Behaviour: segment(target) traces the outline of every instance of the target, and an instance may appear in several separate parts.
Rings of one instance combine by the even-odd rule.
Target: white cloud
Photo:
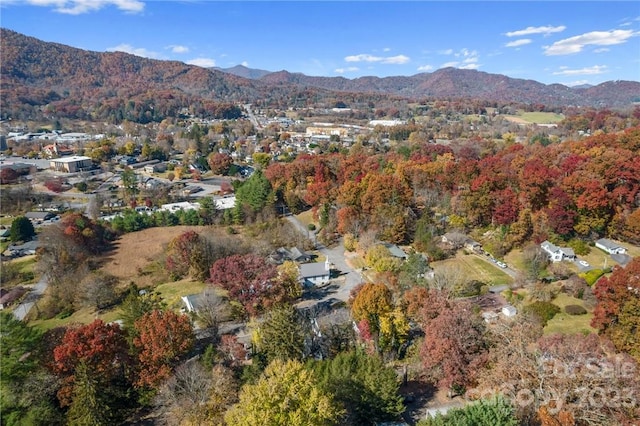
[[[425,72],[433,70],[435,68],[431,65],[424,65],[417,68],[418,71]]]
[[[396,56],[388,57],[383,59],[381,62],[384,64],[404,64],[410,61],[410,58],[404,55],[398,55]]]
[[[410,58],[404,55],[400,55],[387,57],[376,56],[368,54],[360,54],[356,55],[351,55],[344,58],[345,62],[378,62],[384,64],[404,64],[410,61]]]
[[[207,68],[216,66],[216,63],[214,59],[206,58],[197,58],[186,62],[187,64],[194,65],[201,67]]]
[[[451,53],[455,58],[459,59],[455,61],[450,61],[445,63],[441,65],[441,68],[454,67],[461,69],[477,69],[480,67],[479,60],[479,53],[475,50],[471,50],[464,48],[457,51],[451,51],[450,55]]]
[[[118,51],[127,53],[138,56],[149,58],[156,59],[160,58],[160,56],[157,52],[150,51],[144,48],[136,48],[128,44],[124,43],[113,47],[109,47],[105,50],[112,52]]]
[[[383,47],[383,52],[387,52],[391,51],[391,48],[385,47],[384,49]]]
[[[249,63],[247,61],[243,61],[242,63],[241,61],[241,65],[245,67],[249,67]]]
[[[137,0],[25,0],[28,4],[36,6],[49,7],[53,7],[56,12],[73,15],[77,15],[91,12],[99,10],[107,6],[113,6],[127,13],[137,13],[142,12],[145,6],[144,2]]]
[[[558,41],[549,46],[545,46],[544,54],[548,56],[559,55],[566,55],[581,52],[585,46],[590,45],[604,46],[609,45],[613,45],[625,43],[629,38],[635,35],[632,30],[613,30],[609,31],[595,31],[572,37]]]
[[[578,69],[570,69],[567,67],[560,67],[560,71],[553,72],[553,75],[595,75],[602,74],[607,72],[607,65],[595,65],[595,66]]]
[[[528,44],[529,44],[533,41],[530,39],[520,39],[510,42],[506,43],[505,46],[506,47],[517,47],[522,46]]]
[[[335,72],[339,74],[343,74],[347,72],[354,72],[359,70],[359,68],[357,67],[348,67],[346,68],[338,68],[334,70]]]
[[[560,25],[562,26],[555,26],[557,27],[549,26],[531,27],[531,26],[524,29],[510,32],[507,32],[505,35],[508,37],[517,37],[534,34],[541,34],[548,35],[550,34],[564,31],[567,27]]]
[[[570,87],[583,85],[585,84],[589,84],[589,80],[576,80],[578,81],[568,82],[570,83],[565,83],[565,85]]]
[[[604,48],[604,47],[602,48],[598,48],[593,50],[594,53],[601,53],[610,51],[610,49],[608,48]]]
[[[438,51],[439,54],[444,55],[452,55],[454,51],[452,50],[454,49],[445,49],[447,50],[442,50]]]
[[[165,48],[172,50],[172,53],[182,54],[180,53],[187,53],[189,52],[189,48],[185,46],[179,45],[170,45]]]

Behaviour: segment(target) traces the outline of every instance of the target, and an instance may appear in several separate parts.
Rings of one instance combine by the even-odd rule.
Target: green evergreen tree
[[[239,205],[248,205],[253,212],[258,212],[265,208],[268,204],[272,203],[272,188],[270,183],[261,170],[257,170],[236,190],[236,203]]]
[[[29,219],[23,216],[20,216],[13,220],[10,231],[10,237],[13,242],[22,241],[29,241],[36,233],[33,225]]]
[[[279,359],[284,361],[291,359],[302,360],[304,353],[304,346],[305,330],[302,323],[302,319],[297,310],[292,305],[283,305],[270,311],[265,322],[261,325],[259,333],[260,337],[260,349],[266,356],[269,361]]]
[[[109,406],[101,398],[102,392],[98,387],[98,383],[89,371],[86,365],[82,362],[76,367],[75,376],[75,384],[73,392],[73,400],[67,414],[68,426],[95,426],[108,425],[112,424],[109,414],[110,412]]]
[[[520,423],[515,415],[514,407],[507,400],[500,396],[487,400],[481,400],[462,408],[451,409],[446,415],[438,414],[434,417],[428,418],[419,422],[417,426],[449,426],[453,425],[458,426],[516,426]]]

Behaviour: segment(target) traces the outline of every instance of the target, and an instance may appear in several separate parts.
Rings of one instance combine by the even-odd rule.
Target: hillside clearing
[[[176,226],[174,227],[151,228],[122,235],[113,245],[113,250],[107,253],[103,259],[102,270],[106,273],[117,277],[122,284],[127,285],[132,282],[141,287],[148,287],[166,281],[164,266],[162,262],[166,246],[172,239],[189,230],[201,231],[205,226]]]

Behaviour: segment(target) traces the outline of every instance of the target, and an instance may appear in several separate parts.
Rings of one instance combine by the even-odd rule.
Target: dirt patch
[[[118,277],[122,284],[127,285],[132,281],[140,287],[147,287],[157,284],[158,274],[152,273],[155,263],[155,269],[165,270],[159,262],[162,261],[166,245],[174,238],[186,231],[191,230],[199,232],[206,227],[194,226],[175,226],[171,227],[151,228],[136,232],[125,234],[113,243],[113,248],[102,260],[102,268],[105,273]]]

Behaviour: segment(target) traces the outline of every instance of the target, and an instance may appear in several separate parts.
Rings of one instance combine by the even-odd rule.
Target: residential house
[[[73,149],[65,145],[59,144],[56,142],[52,143],[54,144],[50,144],[43,147],[42,150],[46,157],[51,158],[66,156],[73,155],[74,151]]]
[[[606,252],[610,254],[626,254],[627,250],[626,248],[613,241],[608,239],[603,238],[595,241],[595,246]]]
[[[22,297],[28,290],[23,287],[14,287],[14,288],[10,290],[0,297],[0,309],[3,309],[11,305]]]
[[[553,262],[560,262],[564,260],[573,260],[576,258],[574,250],[572,248],[564,247],[559,247],[548,241],[544,241],[540,246],[549,256],[549,259]]]
[[[299,266],[300,274],[300,279],[304,287],[307,287],[326,284],[330,279],[330,263],[328,259],[324,262],[304,263]]]
[[[26,212],[25,217],[28,219],[35,225],[35,224],[39,224],[56,216],[54,213],[45,211],[45,212],[36,211]]]
[[[404,260],[405,260],[409,257],[401,248],[394,244],[387,243],[383,243],[384,246],[388,249],[391,256]]]
[[[165,163],[156,163],[154,164],[149,164],[144,166],[144,171],[147,173],[151,174],[156,173],[161,173],[167,170],[167,164]]]
[[[200,306],[202,301],[202,294],[189,294],[191,295],[182,296],[181,298],[185,306],[186,311],[190,313],[192,312],[196,312]]]

